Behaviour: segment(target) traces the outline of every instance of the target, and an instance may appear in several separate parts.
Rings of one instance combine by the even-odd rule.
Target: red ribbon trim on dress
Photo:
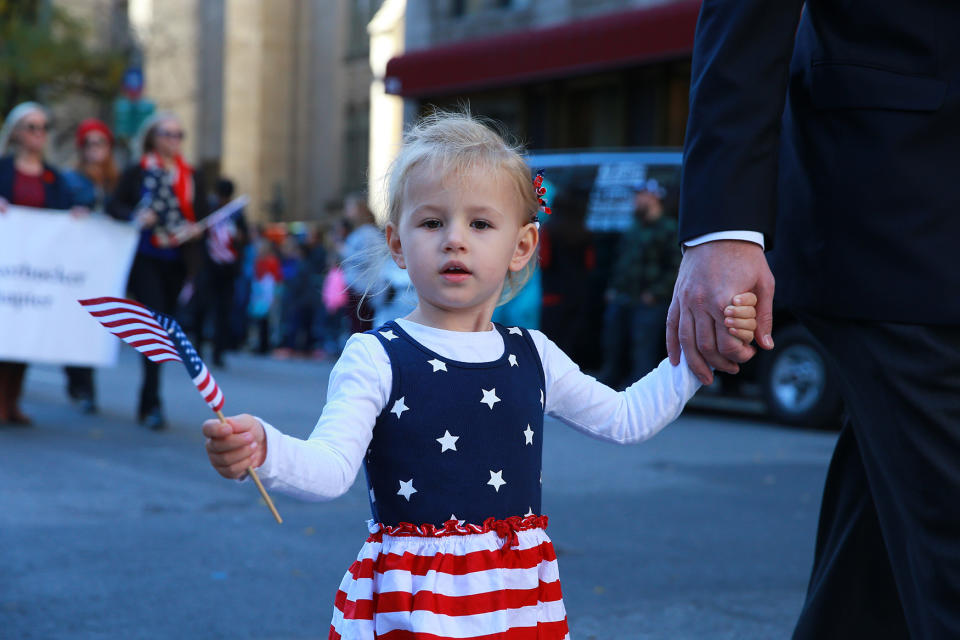
[[[402,522],[397,525],[386,525],[379,523],[372,525],[376,530],[371,532],[366,542],[381,542],[384,534],[392,536],[427,537],[442,537],[480,534],[493,531],[501,538],[507,540],[504,549],[516,547],[519,543],[517,531],[547,528],[548,517],[541,515],[532,515],[524,517],[516,516],[498,520],[492,517],[486,519],[482,525],[467,523],[462,524],[457,520],[447,520],[442,527],[437,527],[431,523],[422,524],[418,526],[411,523]]]

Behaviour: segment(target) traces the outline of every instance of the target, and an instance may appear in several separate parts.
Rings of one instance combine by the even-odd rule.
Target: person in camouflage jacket
[[[677,244],[677,224],[675,219],[665,215],[663,200],[666,194],[665,189],[653,178],[636,185],[634,222],[622,237],[606,295],[607,304],[604,321],[604,363],[601,380],[615,387],[624,381],[622,374],[627,373],[626,384],[630,384],[654,368],[660,360],[666,315],[682,255]]]

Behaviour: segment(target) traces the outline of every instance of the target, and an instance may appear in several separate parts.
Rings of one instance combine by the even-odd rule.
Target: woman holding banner
[[[117,184],[118,172],[113,157],[113,135],[106,123],[94,118],[90,118],[81,122],[76,129],[75,138],[78,155],[78,164],[76,170],[65,172],[64,177],[71,189],[75,203],[94,211],[104,211],[107,197],[112,193]],[[67,366],[65,370],[67,377],[67,391],[70,398],[78,404],[82,413],[96,413],[96,399],[93,367]]]
[[[8,205],[54,209],[71,209],[74,203],[71,191],[62,175],[43,159],[50,125],[49,112],[42,106],[33,102],[26,102],[15,107],[8,115],[0,132],[0,213],[4,212]],[[31,424],[30,418],[23,413],[19,405],[27,364],[22,362],[0,362],[0,423],[8,423],[25,426]],[[74,208],[72,212],[78,214],[84,209]]]
[[[140,302],[159,312],[175,314],[179,297],[189,273],[195,273],[202,259],[202,247],[195,239],[204,231],[196,222],[207,215],[206,192],[200,176],[182,157],[181,148],[185,133],[178,118],[170,112],[160,112],[143,124],[139,138],[142,152],[139,162],[127,168],[120,177],[114,196],[107,204],[108,212],[115,217],[128,220],[136,219],[142,228],[141,238],[131,272],[129,287],[132,295]],[[153,430],[163,429],[166,425],[160,398],[159,365],[143,358],[144,375],[138,407],[138,420]]]

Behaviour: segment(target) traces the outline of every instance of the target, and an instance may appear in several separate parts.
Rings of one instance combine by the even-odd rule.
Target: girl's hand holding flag
[[[202,430],[207,439],[206,448],[211,463],[217,472],[225,478],[236,479],[243,477],[250,468],[254,469],[262,465],[266,456],[266,439],[264,429],[259,420],[247,413],[227,418],[225,422],[211,419],[204,422]]]

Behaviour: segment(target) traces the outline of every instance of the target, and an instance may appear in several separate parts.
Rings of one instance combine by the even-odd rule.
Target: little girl
[[[593,437],[623,444],[646,440],[674,420],[700,385],[684,361],[675,368],[667,361],[623,392],[616,392],[588,376],[541,332],[492,324],[493,309],[521,287],[532,269],[538,240],[536,218],[541,206],[528,168],[515,148],[467,114],[444,114],[428,117],[409,131],[389,177],[386,241],[396,265],[407,270],[419,301],[410,315],[351,337],[330,376],[327,403],[310,438],[296,439],[247,414],[203,424],[211,463],[224,477],[237,478],[253,465],[267,487],[307,499],[329,500],[345,493],[364,464],[372,514],[367,542],[346,574],[336,596],[329,638],[533,638],[558,640],[569,637],[555,554],[541,510],[541,453],[545,413]],[[753,339],[756,297],[745,292],[725,312],[731,333],[747,343]]]

